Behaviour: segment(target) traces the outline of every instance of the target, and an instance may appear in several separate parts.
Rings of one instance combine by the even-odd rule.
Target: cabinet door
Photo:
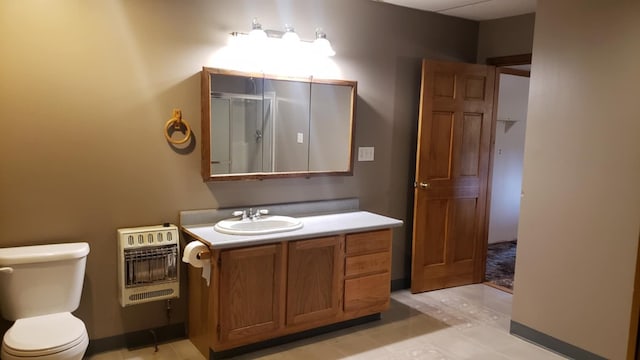
[[[281,243],[241,249],[226,250],[221,252],[220,283],[219,335],[222,342],[236,340],[271,332],[280,328],[282,323],[280,319],[283,289],[282,248]]]
[[[287,325],[294,325],[333,318],[340,315],[342,292],[343,253],[342,248],[344,236],[335,236],[331,237],[320,238],[293,242],[289,243],[288,256],[287,321]]]

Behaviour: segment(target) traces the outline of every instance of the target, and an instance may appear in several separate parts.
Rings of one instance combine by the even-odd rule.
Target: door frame
[[[493,109],[492,113],[490,143],[489,162],[486,206],[485,210],[486,214],[482,237],[484,241],[483,242],[482,270],[482,279],[486,284],[486,265],[488,241],[488,236],[490,215],[494,165],[495,142],[496,134],[497,119],[498,107],[498,98],[500,86],[500,74],[509,74],[523,76],[530,76],[530,71],[510,69],[506,68],[507,66],[524,65],[531,64],[532,57],[531,53],[508,56],[486,58],[486,64],[491,65],[496,67],[494,86]]]

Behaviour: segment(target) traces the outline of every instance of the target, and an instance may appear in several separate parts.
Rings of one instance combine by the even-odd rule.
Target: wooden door
[[[422,69],[422,83],[414,200],[414,206],[411,291],[418,292],[473,283],[483,281],[486,247],[485,230],[486,204],[495,74],[495,67],[482,65],[423,60]]]
[[[284,304],[284,272],[281,243],[247,248],[221,251],[220,276],[220,308],[219,312],[220,326],[219,334],[221,342],[237,340],[272,332],[283,326],[284,317],[280,318]]]
[[[295,325],[317,321],[321,321],[337,317],[340,313],[342,293],[343,265],[344,258],[343,251],[344,236],[333,236],[329,237],[290,242],[288,251],[287,302],[287,325]]]

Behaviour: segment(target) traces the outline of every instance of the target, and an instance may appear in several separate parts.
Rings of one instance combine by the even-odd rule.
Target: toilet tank
[[[27,246],[0,249],[0,312],[3,318],[10,320],[61,312],[71,312],[78,308],[83,285],[86,261],[89,250],[89,243],[82,242],[45,245]]]

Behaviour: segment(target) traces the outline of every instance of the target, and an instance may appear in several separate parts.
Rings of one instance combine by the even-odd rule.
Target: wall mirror
[[[258,179],[274,177],[307,177],[317,175],[351,175],[353,165],[352,146],[353,140],[357,83],[353,81],[271,76],[259,73],[249,73],[204,67],[202,73],[202,176],[205,181],[249,179]]]

